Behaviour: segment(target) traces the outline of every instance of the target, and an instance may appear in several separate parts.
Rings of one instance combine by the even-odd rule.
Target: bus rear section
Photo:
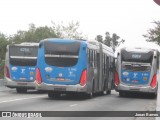
[[[48,91],[48,96],[51,98],[59,96],[63,93],[67,94],[72,93],[85,93],[89,94],[91,90],[89,87],[88,87],[91,81],[87,79],[87,72],[88,74],[87,67],[87,54],[86,45],[84,41],[74,40],[54,39],[48,39],[40,42],[38,56],[38,63],[36,71],[36,89],[40,90],[44,90]]]
[[[159,63],[159,56],[157,51],[150,49],[135,49],[123,48],[118,54],[117,58],[117,62],[115,76],[115,87],[116,91],[118,91],[120,96],[122,96],[128,93],[136,92],[136,93],[140,92],[145,93],[149,93],[153,95],[154,96],[156,96],[157,92],[158,85],[157,82],[157,75]]]
[[[37,63],[38,47],[38,43],[24,43],[20,44],[16,44],[8,45],[7,48],[6,56],[5,61],[5,75],[4,80],[5,86],[6,86],[10,88],[16,88],[17,92],[20,93],[27,92],[27,89],[35,89],[35,82],[34,84],[35,78],[35,74],[36,68],[35,68]]]

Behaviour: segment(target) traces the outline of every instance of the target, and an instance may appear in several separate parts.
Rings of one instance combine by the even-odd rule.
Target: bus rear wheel
[[[16,88],[17,93],[26,93],[27,92],[27,88]]]
[[[48,92],[48,97],[51,99],[55,99],[60,97],[60,93]]]
[[[157,93],[152,93],[151,96],[152,98],[156,98],[157,97]]]
[[[120,91],[119,94],[120,97],[124,97],[125,96],[125,92]]]
[[[107,93],[107,95],[110,95],[111,94],[111,90],[108,90]]]
[[[93,93],[92,92],[90,93],[85,93],[84,96],[85,98],[89,99],[93,97]]]

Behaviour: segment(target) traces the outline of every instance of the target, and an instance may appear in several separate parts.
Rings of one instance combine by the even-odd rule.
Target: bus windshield
[[[10,64],[11,64],[15,66],[36,66],[37,62],[38,46],[9,46],[9,50]]]
[[[44,42],[46,43],[44,43],[45,55],[45,59],[46,63],[53,66],[62,67],[67,67],[76,65],[78,61],[78,58],[80,46],[80,42],[65,43],[61,44],[63,43]]]
[[[126,50],[122,50],[121,55],[121,56],[122,61],[131,62],[137,62],[144,63],[148,63],[152,64],[153,56],[153,51],[150,51],[146,53],[142,52],[127,52]]]

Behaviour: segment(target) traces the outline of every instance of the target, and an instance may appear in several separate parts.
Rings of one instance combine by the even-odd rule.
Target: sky
[[[160,6],[159,6],[151,0],[0,0],[0,32],[1,32],[7,35],[11,35],[16,34],[18,30],[28,30],[29,24],[34,23],[36,27],[48,25],[46,26],[52,26],[51,20],[57,23],[62,21],[67,24],[68,22],[75,21],[79,21],[80,25],[80,30],[84,34],[88,36],[88,39],[94,39],[98,35],[105,35],[105,32],[109,32],[111,34],[115,33],[121,37],[121,38],[126,40],[126,42],[118,48],[125,47],[145,47],[156,48],[160,50],[158,46],[152,43],[148,43],[142,35],[147,33],[147,29],[154,28],[155,24],[154,25],[153,21],[160,21]]]

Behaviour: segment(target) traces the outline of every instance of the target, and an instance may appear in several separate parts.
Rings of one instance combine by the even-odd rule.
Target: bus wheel
[[[59,93],[49,92],[48,93],[48,97],[51,98],[51,99],[60,97],[60,94]]]
[[[107,95],[111,94],[111,90],[108,90],[107,93]]]
[[[158,96],[156,95],[158,94],[155,93],[151,94],[151,96],[152,98],[156,98]]]
[[[122,97],[126,96],[125,95],[125,93],[121,91],[120,93],[119,91],[119,96]]]
[[[16,88],[17,93],[26,93],[27,92],[27,88]]]
[[[93,97],[93,92],[89,93],[87,93],[85,94],[85,98],[89,99]]]

